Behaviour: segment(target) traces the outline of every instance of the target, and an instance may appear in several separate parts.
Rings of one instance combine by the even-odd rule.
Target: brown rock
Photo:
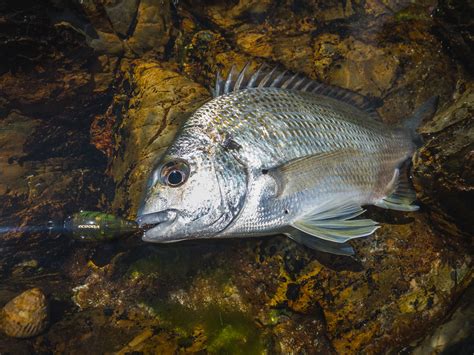
[[[115,56],[121,55],[124,51],[124,47],[122,42],[116,34],[108,32],[103,32],[96,29],[96,36],[92,37],[90,36],[86,36],[88,45],[98,53],[102,54],[117,55]]]
[[[202,13],[205,16],[209,18],[219,26],[225,28],[231,28],[242,23],[244,18],[249,18],[255,22],[260,22],[265,18],[269,10],[274,6],[274,2],[270,0],[265,0],[261,1],[255,0],[241,0],[237,2],[216,2],[210,3],[202,2],[195,10]]]
[[[382,48],[366,44],[356,39],[350,37],[342,40],[330,36],[325,42],[321,43],[317,42],[317,49],[322,57],[321,60],[316,56],[315,62],[321,64],[326,63],[330,63],[328,79],[331,84],[352,90],[367,95],[379,97],[383,95],[393,84],[396,78],[397,71],[400,64],[397,58]]]
[[[128,36],[131,30],[133,30],[132,26],[135,19],[137,15],[139,0],[109,0],[105,2],[105,11],[111,23],[113,28],[118,35],[124,37]]]
[[[127,132],[126,136],[117,134],[116,139],[117,144],[115,155],[111,165],[111,172],[118,186],[113,204],[114,208],[122,208],[128,206],[127,212],[132,215],[136,212],[146,178],[159,156],[171,142],[182,119],[205,100],[209,98],[209,92],[205,89],[174,71],[164,68],[155,62],[136,61],[130,63],[126,73],[125,79],[133,93],[126,104],[129,109],[124,108],[122,120],[117,128],[117,132]]]
[[[279,61],[288,68],[298,72],[311,73],[312,56],[311,45],[311,38],[310,34],[303,33],[296,33],[292,31],[275,31],[271,33],[265,32],[243,30],[237,34],[236,40],[239,47],[246,53],[252,56],[265,58],[269,60]]]
[[[27,167],[16,163],[15,160],[25,155],[24,146],[29,136],[31,131],[35,129],[40,123],[40,121],[29,118],[17,112],[11,112],[6,118],[0,121],[0,145],[2,148],[2,154],[0,157],[0,195],[5,195],[13,191],[17,195],[27,194],[28,188],[26,177],[28,171]]]
[[[148,52],[153,52],[163,54],[166,45],[170,38],[171,25],[170,0],[160,1],[162,0],[141,0],[139,5],[135,27],[131,36],[127,41],[127,45],[131,53],[135,56],[142,56]]]
[[[473,86],[471,82],[453,104],[438,113],[432,121],[426,123],[421,130],[426,140],[425,144],[419,151],[414,159],[414,180],[420,200],[428,207],[434,224],[444,232],[450,235],[474,235],[474,231],[472,222],[474,218],[474,212],[472,208],[474,177],[474,126],[472,117],[474,113],[474,97]]]
[[[49,317],[48,303],[46,298],[42,291],[37,288],[33,288],[24,292],[7,303],[2,310],[0,317],[0,329],[9,336],[19,338],[26,338],[36,336],[45,330],[48,325]]]
[[[468,78],[451,52],[437,37],[440,30],[430,17],[434,0],[408,6],[406,1],[252,1],[180,1],[173,9],[169,2],[145,1],[114,0],[86,2],[84,10],[90,22],[89,44],[99,51],[111,54],[97,56],[87,48],[79,46],[67,62],[58,64],[57,54],[69,41],[64,41],[53,50],[49,62],[35,60],[35,51],[25,57],[28,66],[11,65],[1,72],[0,112],[5,114],[1,120],[0,143],[5,145],[8,157],[0,158],[1,176],[0,195],[2,217],[19,210],[26,224],[38,212],[63,210],[67,200],[74,209],[83,204],[91,192],[100,190],[90,179],[100,168],[75,164],[73,156],[78,150],[83,160],[92,152],[79,149],[90,142],[109,157],[109,172],[117,186],[113,209],[134,216],[146,176],[168,144],[183,118],[210,97],[206,89],[218,70],[228,72],[233,64],[241,68],[249,59],[254,67],[262,61],[277,63],[325,82],[339,85],[376,97],[382,105],[379,110],[385,120],[398,123],[431,95],[441,95],[441,112],[422,128],[426,142],[415,159],[415,184],[423,207],[416,215],[374,209],[368,212],[383,225],[374,236],[353,242],[359,260],[331,256],[311,251],[282,237],[243,241],[214,241],[155,246],[106,245],[93,253],[118,255],[107,266],[99,267],[87,262],[92,252],[67,245],[72,252],[66,273],[74,282],[73,299],[83,310],[58,321],[41,345],[30,345],[36,350],[105,352],[115,350],[162,352],[229,350],[225,347],[255,344],[254,349],[270,352],[372,353],[395,352],[420,337],[444,317],[473,278],[469,223],[473,218],[469,203],[472,199],[472,87],[458,78]],[[461,59],[468,42],[467,25],[454,28],[463,33],[446,42]],[[40,272],[47,257],[41,257],[35,269],[15,260],[14,276]],[[114,102],[105,100],[98,106],[88,105],[90,96],[111,94]],[[84,128],[80,131],[48,124],[49,119]],[[9,252],[0,266],[4,275],[9,271]],[[1,42],[0,56],[7,59],[9,47]],[[88,205],[103,208],[106,204],[95,198]],[[457,31],[442,29],[443,39]],[[139,60],[118,59],[123,53]],[[50,149],[52,141],[67,143]],[[15,251],[16,245],[9,243],[7,251]],[[181,23],[177,33],[171,23]],[[458,82],[454,103],[451,97]],[[29,32],[22,24],[20,33]]]

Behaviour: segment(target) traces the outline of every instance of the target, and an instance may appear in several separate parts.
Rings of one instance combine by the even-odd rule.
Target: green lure
[[[91,211],[81,211],[66,218],[64,222],[64,230],[76,240],[93,242],[100,241],[104,241],[117,239],[133,233],[140,230],[136,222],[128,220],[106,213]]]

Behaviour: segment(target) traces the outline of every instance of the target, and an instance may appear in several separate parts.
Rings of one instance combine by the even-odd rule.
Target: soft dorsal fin
[[[251,64],[249,62],[239,71],[233,66],[225,79],[221,77],[219,73],[217,74],[215,87],[213,93],[215,97],[250,88],[279,88],[289,90],[295,90],[303,92],[309,92],[318,95],[327,96],[346,103],[355,107],[365,112],[372,118],[380,121],[381,119],[370,100],[364,96],[346,89],[322,83],[311,79],[301,74],[295,74],[277,67],[272,68],[265,65],[260,66],[255,72],[251,73],[249,69]]]

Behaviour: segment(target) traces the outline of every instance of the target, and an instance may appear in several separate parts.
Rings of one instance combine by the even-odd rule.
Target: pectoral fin
[[[292,232],[285,234],[290,238],[298,243],[303,245],[311,249],[328,253],[332,254],[339,255],[351,256],[355,254],[354,250],[349,244],[345,243],[338,243],[332,242],[315,237],[302,232],[298,230],[294,229]]]
[[[335,243],[344,243],[352,239],[367,236],[373,233],[380,226],[374,221],[369,219],[349,220],[365,212],[360,206],[351,202],[342,202],[334,201],[321,206],[290,224],[295,228],[307,234]]]
[[[298,158],[290,161],[280,166],[268,170],[268,174],[274,178],[278,186],[277,196],[288,195],[310,189],[314,187],[315,183],[323,171],[326,176],[330,170],[346,162],[355,158],[358,153],[352,149],[341,149],[330,152],[323,152]]]

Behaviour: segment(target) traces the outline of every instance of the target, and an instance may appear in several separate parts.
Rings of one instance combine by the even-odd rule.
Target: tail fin
[[[425,102],[415,110],[411,117],[410,117],[402,123],[402,128],[408,131],[417,145],[421,145],[422,143],[421,137],[419,135],[416,131],[419,126],[424,119],[428,119],[432,117],[436,112],[439,100],[439,96],[433,96]]]

